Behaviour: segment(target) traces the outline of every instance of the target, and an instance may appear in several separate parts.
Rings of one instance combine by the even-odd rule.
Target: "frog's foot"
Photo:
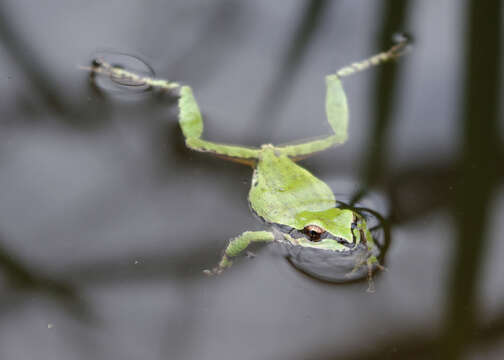
[[[373,278],[373,272],[375,268],[385,272],[387,269],[379,263],[377,258],[374,254],[370,256],[364,256],[359,258],[356,262],[354,268],[350,272],[345,275],[347,278],[351,278],[355,273],[361,269],[361,267],[366,266],[367,268],[368,289],[366,291],[370,293],[375,292],[375,288]]]
[[[229,259],[227,255],[224,255],[223,257],[217,266],[210,270],[207,269],[203,270],[203,273],[208,276],[219,275],[227,268],[231,266],[233,262]]]
[[[203,270],[203,273],[208,276],[219,275],[225,270],[219,267],[216,267],[210,270],[208,269]]]
[[[164,90],[171,90],[179,88],[181,85],[175,82],[162,79],[158,79],[141,75],[136,73],[111,64],[100,58],[98,58],[93,60],[91,67],[81,66],[80,68],[94,74],[102,75],[110,78],[114,82],[118,84],[129,84],[135,86],[142,85],[146,85],[153,88]]]
[[[366,261],[366,265],[368,270],[368,288],[366,291],[370,293],[374,293],[375,291],[374,283],[373,278],[373,271],[375,267],[381,271],[386,271],[387,269],[379,263],[377,258],[375,255],[371,255]]]
[[[210,270],[208,269],[203,270],[203,273],[208,276],[220,275],[225,269],[231,265],[231,262],[228,266],[224,267],[219,264],[219,265]]]

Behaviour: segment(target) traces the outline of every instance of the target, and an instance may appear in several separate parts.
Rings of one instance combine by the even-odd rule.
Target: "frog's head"
[[[281,229],[284,238],[293,244],[305,247],[309,247],[340,252],[353,250],[360,242],[365,241],[365,234],[367,230],[365,221],[363,217],[351,210],[347,209],[332,208],[321,211],[303,211],[295,215],[293,223]]]
[[[350,209],[333,208],[320,211],[302,211],[296,214],[288,224],[278,227],[289,246],[285,246],[286,255],[292,265],[303,272],[318,279],[336,283],[342,283],[364,278],[377,268],[377,262],[371,264],[367,261],[372,256],[376,258],[379,254],[379,248],[375,246],[374,240],[363,215]]]

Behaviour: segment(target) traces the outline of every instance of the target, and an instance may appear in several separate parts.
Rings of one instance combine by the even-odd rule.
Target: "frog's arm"
[[[203,131],[203,120],[197,103],[190,87],[166,80],[142,76],[124,69],[112,66],[104,61],[100,60],[90,68],[84,68],[87,70],[110,77],[113,81],[125,81],[150,86],[151,88],[170,91],[178,89],[180,94],[178,102],[179,112],[179,123],[185,138],[186,145],[190,148],[197,151],[213,153],[227,159],[248,164],[253,164],[258,157],[260,150],[256,148],[252,148],[235,145],[231,145],[212,142],[201,139]]]
[[[341,78],[394,59],[399,56],[402,55],[407,44],[407,39],[405,39],[391,48],[387,51],[380,53],[360,62],[356,62],[339,70],[334,74],[326,76],[326,92],[325,107],[327,119],[334,133],[323,138],[295,145],[277,146],[274,148],[279,152],[295,159],[305,158],[310,155],[319,152],[335,145],[342,144],[346,141],[348,134],[347,130],[348,126],[348,109],[346,96],[342,85]]]
[[[366,260],[366,264],[368,271],[368,287],[367,292],[371,293],[375,291],[373,277],[372,279],[373,267],[376,267],[382,271],[387,269],[379,263],[377,256],[373,253],[373,250],[376,246],[374,239],[369,229],[365,228],[364,234],[368,248],[368,256]]]
[[[368,287],[367,292],[374,292],[373,270],[375,267],[383,271],[387,269],[380,264],[374,252],[376,245],[373,236],[371,232],[364,221],[359,224],[357,228],[353,230],[354,236],[359,241],[365,241],[367,248],[367,252],[364,257],[358,259],[353,269],[350,273],[346,274],[349,277],[363,266],[365,265],[367,268],[368,276]]]
[[[274,233],[267,231],[246,231],[237,237],[230,240],[228,245],[225,250],[221,260],[217,266],[211,270],[204,270],[204,274],[211,275],[220,274],[224,270],[232,265],[232,261],[231,258],[241,254],[251,243],[256,242],[270,242],[274,241]]]

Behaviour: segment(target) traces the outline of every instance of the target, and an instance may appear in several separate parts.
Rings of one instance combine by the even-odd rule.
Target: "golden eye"
[[[320,240],[322,234],[325,233],[325,230],[318,226],[314,225],[308,225],[303,229],[303,233],[308,236],[309,241],[317,242],[321,240],[321,238]]]

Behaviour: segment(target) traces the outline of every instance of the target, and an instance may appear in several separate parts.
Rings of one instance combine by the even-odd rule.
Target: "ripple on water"
[[[104,63],[116,68],[118,68],[130,71],[140,76],[155,77],[155,74],[151,66],[138,57],[124,53],[105,51],[98,51],[93,54],[92,59],[92,66],[94,67],[99,66]],[[97,87],[108,92],[119,93],[143,92],[149,90],[151,87],[143,82],[136,81],[130,78],[105,74],[95,74],[93,78]]]

